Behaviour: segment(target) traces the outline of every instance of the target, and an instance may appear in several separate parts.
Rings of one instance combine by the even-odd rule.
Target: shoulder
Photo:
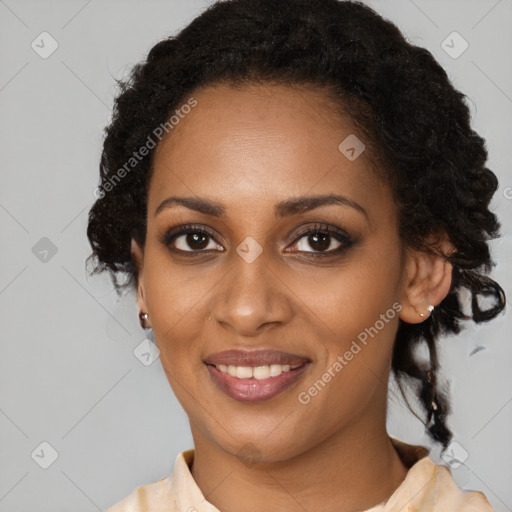
[[[155,512],[159,511],[166,512],[174,512],[178,508],[169,508],[173,502],[170,492],[170,476],[151,483],[144,485],[138,487],[122,500],[106,510],[106,512]]]
[[[184,502],[188,502],[192,497],[195,501],[199,501],[196,495],[202,496],[193,479],[189,470],[189,466],[194,456],[194,450],[192,449],[179,453],[176,458],[173,473],[167,477],[151,483],[137,487],[132,493],[105,511],[108,512],[177,512],[188,509],[184,507]]]
[[[383,512],[391,512],[397,510],[404,512],[495,512],[483,493],[479,491],[465,490],[461,489],[454,480],[450,469],[445,466],[435,464],[429,457],[425,456],[413,464],[410,468],[405,479],[388,501]]]

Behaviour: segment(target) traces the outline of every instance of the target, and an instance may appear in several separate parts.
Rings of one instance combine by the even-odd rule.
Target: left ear
[[[402,307],[399,316],[405,323],[419,323],[425,320],[430,314],[428,306],[436,306],[445,298],[450,289],[452,281],[452,265],[440,255],[428,253],[420,250],[407,249],[406,262],[406,280],[401,303]],[[448,255],[455,251],[455,248],[445,235],[442,239],[436,238],[434,244],[430,238],[430,243],[441,254]]]

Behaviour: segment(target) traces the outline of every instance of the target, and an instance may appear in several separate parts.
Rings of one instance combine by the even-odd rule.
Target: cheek
[[[339,424],[361,413],[370,404],[384,404],[387,391],[387,377],[390,370],[393,346],[398,324],[398,313],[401,307],[398,302],[391,303],[387,294],[368,293],[359,295],[350,294],[350,298],[338,296],[338,306],[329,311],[324,307],[318,314],[322,320],[316,325],[329,325],[329,335],[321,340],[324,347],[325,358],[321,358],[308,379],[297,393],[297,401],[303,409],[304,431],[314,427],[314,417],[325,416],[323,427],[326,434],[337,429]],[[336,296],[330,299],[335,303]],[[331,411],[326,416],[325,411]]]
[[[315,407],[337,407],[340,414],[347,413],[365,403],[378,386],[382,386],[390,367],[393,345],[399,319],[398,314],[401,308],[398,298],[401,273],[397,249],[383,244],[378,251],[366,250],[342,267],[330,269],[326,275],[317,272],[314,278],[303,279],[298,288],[301,298],[308,307],[311,323],[316,325],[316,330],[324,348],[324,356],[319,362],[314,373],[308,381],[309,389],[301,389],[305,392],[304,401],[316,402]],[[338,406],[339,399],[344,403]],[[389,263],[384,267],[384,261]]]
[[[356,337],[359,333],[372,326],[379,320],[381,314],[386,314],[393,319],[396,315],[392,306],[400,296],[399,287],[401,280],[398,252],[391,247],[387,249],[381,246],[378,251],[367,248],[358,252],[338,266],[320,270],[316,269],[301,274],[289,272],[283,275],[289,280],[289,286],[306,306],[313,318],[317,318],[317,324],[325,326],[327,335],[347,341]]]
[[[212,270],[210,265],[194,265],[192,257],[189,264],[184,257],[182,261],[174,261],[167,251],[156,244],[150,244],[146,250],[145,260],[144,281],[148,306],[153,312],[153,318],[158,318],[159,323],[176,323],[180,318],[193,317],[196,310],[204,308],[208,297],[208,291],[212,290],[218,277],[218,272]]]
[[[215,288],[217,274],[213,272],[205,272],[197,266],[191,266],[184,269],[172,264],[167,256],[148,251],[144,277],[144,283],[146,294],[146,301],[157,345],[161,352],[160,356],[165,366],[169,367],[184,368],[191,364],[201,368],[201,362],[199,357],[189,357],[193,354],[199,354],[201,346],[193,340],[200,340],[209,315],[208,302],[210,295]]]

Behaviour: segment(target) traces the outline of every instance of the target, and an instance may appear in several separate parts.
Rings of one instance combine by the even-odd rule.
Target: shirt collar
[[[169,482],[170,488],[170,494],[175,497],[177,510],[184,511],[211,512],[220,512],[217,508],[207,501],[202,492],[197,485],[191,473],[190,468],[193,461],[195,450],[191,449],[178,454],[176,459],[172,477]]]

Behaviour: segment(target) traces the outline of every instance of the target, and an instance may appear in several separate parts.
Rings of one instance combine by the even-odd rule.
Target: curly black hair
[[[224,83],[235,85],[272,82],[290,85],[311,85],[327,93],[367,136],[375,159],[386,164],[378,167],[391,187],[400,212],[399,231],[401,242],[414,249],[440,253],[429,241],[429,235],[446,234],[456,251],[440,255],[452,264],[452,286],[447,296],[421,324],[399,323],[391,366],[406,403],[402,380],[415,386],[426,416],[423,421],[430,437],[446,449],[453,435],[445,423],[450,410],[448,394],[436,380],[438,365],[436,342],[442,334],[459,333],[462,320],[489,321],[505,308],[505,295],[501,287],[487,276],[493,266],[488,241],[499,236],[500,222],[488,207],[498,184],[495,174],[486,167],[487,153],[484,140],[470,127],[470,114],[463,94],[454,88],[443,69],[426,49],[408,43],[397,27],[360,2],[336,0],[220,0],[211,5],[180,32],[157,43],[149,52],[146,61],[136,64],[126,80],[117,80],[120,91],[116,98],[111,122],[105,129],[98,198],[90,210],[87,233],[93,252],[87,261],[94,263],[92,273],[109,270],[118,292],[136,281],[136,269],[129,250],[132,237],[141,245],[145,244],[147,187],[151,176],[155,128],[164,126],[167,133],[172,127],[168,117],[181,105],[190,104],[192,93],[200,87]],[[421,341],[428,345],[430,364],[419,362],[414,349]],[[471,292],[472,316],[463,313],[462,289]],[[484,311],[479,307],[478,296],[494,297],[494,305]],[[143,159],[138,156],[144,148],[151,147]],[[122,275],[127,279],[121,284],[117,277]]]

